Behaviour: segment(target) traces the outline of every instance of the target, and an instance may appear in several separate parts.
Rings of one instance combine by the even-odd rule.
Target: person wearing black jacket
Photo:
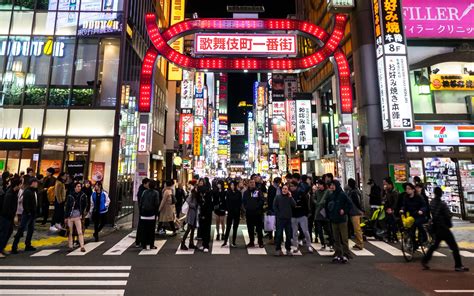
[[[243,206],[245,210],[247,225],[250,241],[247,245],[247,247],[255,247],[255,227],[257,232],[258,242],[260,248],[264,248],[263,239],[263,214],[264,198],[262,192],[256,188],[255,180],[251,179],[248,184],[248,189],[244,192],[243,197]]]
[[[419,233],[421,243],[426,242],[426,233],[422,225],[427,222],[426,215],[427,209],[428,207],[422,197],[416,194],[415,186],[409,182],[406,186],[406,195],[403,202],[400,212],[402,214],[409,213],[415,220],[412,230],[413,241],[415,242],[415,232],[417,228]]]
[[[209,187],[206,184],[205,179],[200,179],[198,182],[198,187],[197,189],[198,193],[199,215],[199,228],[201,229],[200,233],[202,241],[202,246],[198,249],[206,253],[209,252],[211,232],[212,217],[213,205],[212,194]]]
[[[279,176],[273,179],[273,184],[269,186],[267,196],[267,216],[275,216],[274,208],[273,206],[275,197],[281,194],[281,189],[280,187],[282,180]],[[270,238],[270,243],[272,242],[273,238],[273,231],[269,231],[268,234],[269,240]]]
[[[137,193],[137,204],[140,205],[141,198],[144,192],[145,191],[149,189],[150,180],[149,178],[145,178],[142,180],[142,184],[139,187]],[[140,214],[139,216],[137,228],[135,243],[135,245],[137,248],[141,247],[141,232],[143,229],[140,224],[141,223]]]
[[[156,182],[153,180],[149,180],[144,187],[147,188],[140,197],[139,202],[139,212],[140,220],[137,232],[140,235],[137,235],[139,242],[143,249],[145,249],[149,246],[152,250],[158,248],[154,244],[155,240],[155,235],[156,221],[158,214],[160,203],[158,191],[155,190],[156,186]]]
[[[298,183],[294,180],[289,183],[289,188],[291,195],[295,201],[296,205],[293,207],[291,223],[292,223],[292,233],[293,245],[296,249],[293,251],[298,252],[298,232],[300,226],[301,231],[304,235],[307,247],[309,252],[313,254],[313,249],[311,245],[311,239],[309,234],[308,225],[309,205],[308,194],[301,190]]]
[[[0,215],[0,259],[5,258],[4,249],[13,231],[13,224],[14,218],[16,214],[18,201],[18,192],[20,189],[21,181],[18,177],[10,180],[10,185],[5,194]]]
[[[227,246],[227,243],[229,238],[231,227],[233,227],[233,233],[231,246],[234,247],[236,246],[236,242],[237,232],[239,226],[240,220],[240,216],[242,204],[242,194],[237,188],[238,182],[234,181],[230,183],[230,187],[226,193],[226,207],[228,212],[227,219],[226,228],[222,246],[223,247]]]
[[[82,220],[85,216],[87,204],[87,198],[82,189],[82,184],[79,182],[75,182],[73,186],[74,190],[70,192],[66,199],[65,213],[65,217],[64,221],[68,228],[68,242],[69,250],[72,251],[73,247],[73,243],[74,225],[76,230],[81,252],[85,252]]]
[[[278,194],[274,200],[274,207],[276,219],[276,237],[275,243],[276,251],[275,256],[282,256],[281,245],[283,238],[283,231],[285,231],[286,238],[285,245],[286,253],[288,256],[292,256],[291,249],[292,225],[291,226],[292,213],[293,209],[296,205],[296,203],[292,197],[288,187],[288,185],[283,185],[281,189],[281,193]]]
[[[382,203],[382,191],[380,187],[380,186],[377,185],[373,179],[369,179],[368,185],[370,185],[369,202],[370,206],[373,208],[375,208],[381,205]]]
[[[46,176],[43,180],[43,184],[42,197],[43,195],[42,210],[43,217],[42,225],[46,225],[49,214],[49,209],[50,203],[47,192],[50,187],[54,187],[56,182],[56,178],[54,177],[55,169],[50,167],[46,171]]]
[[[14,240],[12,245],[12,249],[11,254],[18,254],[18,244],[20,239],[23,235],[25,230],[27,230],[27,234],[25,240],[25,251],[35,251],[36,249],[31,245],[31,241],[34,230],[35,221],[36,215],[37,201],[38,199],[37,194],[38,180],[35,178],[30,178],[28,182],[28,187],[24,190],[23,195],[23,213],[21,219],[20,225],[15,235]]]
[[[213,191],[213,198],[214,212],[216,219],[216,231],[217,233],[216,237],[216,241],[219,241],[221,238],[220,232],[221,230],[223,235],[225,231],[225,227],[226,203],[226,193],[224,188],[224,184],[222,180],[219,180],[216,185],[216,187]]]
[[[384,192],[384,207],[386,214],[387,241],[396,243],[398,242],[397,233],[397,225],[396,221],[397,221],[395,214],[398,206],[399,200],[399,193],[394,189],[394,185],[390,177],[388,177],[383,180]]]
[[[437,186],[434,190],[435,197],[431,203],[432,225],[435,236],[435,240],[429,249],[422,261],[422,266],[426,269],[430,269],[428,264],[431,259],[434,252],[443,240],[447,243],[453,254],[455,265],[455,271],[461,272],[465,272],[469,271],[469,268],[463,266],[458,246],[450,229],[452,226],[452,220],[451,222],[452,215],[446,203],[441,200],[443,193],[442,189]]]

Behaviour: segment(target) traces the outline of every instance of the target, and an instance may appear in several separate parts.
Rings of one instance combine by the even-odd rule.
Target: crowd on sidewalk
[[[50,232],[59,235],[68,236],[68,247],[71,252],[75,243],[79,245],[81,251],[85,253],[83,231],[89,226],[91,219],[94,225],[94,239],[98,241],[100,232],[105,224],[110,200],[100,181],[93,183],[88,180],[84,180],[80,177],[73,177],[64,172],[57,174],[54,168],[48,168],[45,176],[34,173],[33,169],[28,168],[26,174],[14,175],[4,171],[2,175],[0,187],[0,258],[6,258],[5,248],[16,227],[17,228],[12,245],[10,254],[17,254],[20,240],[26,231],[25,244],[25,251],[33,251],[37,249],[31,244],[36,222],[47,225],[49,217],[51,221]],[[50,217],[50,206],[55,206],[52,216]]]

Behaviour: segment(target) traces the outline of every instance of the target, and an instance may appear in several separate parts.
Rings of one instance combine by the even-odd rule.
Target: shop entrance
[[[33,168],[35,173],[38,171],[39,149],[27,148],[23,148],[25,149],[0,150],[0,171],[7,171],[13,174],[19,174],[23,172],[26,173],[27,168]]]

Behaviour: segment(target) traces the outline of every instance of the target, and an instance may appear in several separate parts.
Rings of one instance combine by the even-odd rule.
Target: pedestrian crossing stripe
[[[170,240],[156,240],[155,245],[158,249],[142,250],[137,254],[141,256],[148,255],[158,255],[164,248],[167,243],[179,243],[174,252],[175,255],[192,255],[197,252],[193,248],[186,251],[180,249],[181,241],[172,239]],[[130,248],[134,241],[133,233],[129,233],[114,245],[102,254],[106,256],[113,255],[122,255]],[[370,240],[366,242],[366,246],[372,246],[392,256],[399,257],[404,256],[399,246],[395,246],[386,242],[374,240]],[[211,245],[210,254],[215,255],[231,255],[231,248],[221,246],[224,241],[216,241],[217,233],[213,227],[213,238]],[[84,256],[97,250],[105,241],[99,242],[90,242],[85,245],[86,252],[81,252],[77,249],[66,256]],[[368,250],[365,248],[359,251],[351,248],[356,244],[351,240],[348,241],[350,250],[356,257],[372,257],[376,255],[372,249]],[[32,258],[42,258],[62,254],[59,249],[45,249],[31,255]],[[317,243],[312,243],[311,245],[314,251],[320,256],[326,257],[334,255],[334,251],[329,249],[329,247],[325,250],[321,250],[321,244]],[[259,248],[257,244],[255,248],[246,248],[248,255],[269,255],[268,251],[269,247],[263,248]],[[250,242],[248,230],[245,227],[238,230],[242,235],[246,245]],[[459,252],[463,257],[474,258],[474,253],[463,250]],[[447,255],[440,252],[434,252],[433,256],[438,257],[447,257]],[[299,250],[292,255],[300,256],[304,254]],[[194,244],[198,245],[196,238]]]

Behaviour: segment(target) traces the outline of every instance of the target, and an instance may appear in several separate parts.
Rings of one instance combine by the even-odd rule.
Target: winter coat
[[[378,206],[382,204],[382,192],[381,187],[375,184],[371,186],[369,197],[369,204]]]
[[[170,222],[175,221],[175,207],[173,203],[173,193],[171,189],[165,189],[163,192],[163,197],[160,204],[159,210],[160,214],[159,218],[159,222]]]
[[[10,221],[13,221],[17,211],[18,201],[18,192],[16,192],[11,188],[9,189],[8,189],[4,197],[4,199],[2,209],[0,215],[1,216],[6,219]]]
[[[351,210],[349,214],[351,216],[358,216],[362,215],[364,211],[363,210],[361,204],[361,196],[362,196],[361,192],[357,189],[350,189],[347,194],[350,199],[352,203],[352,206]]]
[[[59,180],[57,180],[55,184],[54,192],[55,194],[56,201],[60,204],[64,203],[66,200],[66,188],[65,183]]]
[[[395,211],[398,204],[399,197],[399,193],[395,190],[393,189],[389,191],[385,191],[384,202],[384,207],[385,209],[389,209],[389,208]]]
[[[233,191],[229,189],[226,193],[226,207],[229,215],[233,216],[234,217],[240,217],[240,215],[242,204],[242,194],[239,190]]]
[[[67,196],[66,202],[65,213],[65,218],[67,218],[71,217],[73,210],[76,209],[80,211],[81,217],[84,217],[84,214],[86,210],[87,204],[86,196],[85,195],[82,191],[78,192],[74,192]]]
[[[93,213],[98,211],[100,214],[104,214],[108,212],[108,210],[110,203],[110,199],[107,193],[108,192],[103,191],[100,193],[100,197],[97,203],[97,193],[94,191],[91,196],[90,201],[90,213]],[[98,204],[99,201],[99,205],[98,210],[96,206]]]
[[[258,215],[263,215],[264,200],[262,192],[259,190],[255,189],[251,190],[249,189],[244,192],[243,199],[243,205],[247,216]]]
[[[453,215],[452,214],[449,209],[446,203],[439,198],[435,198],[431,201],[430,205],[432,218],[433,227],[435,231],[444,230],[448,229],[452,227],[452,223],[451,219]]]
[[[213,196],[213,200],[214,210],[225,211],[226,211],[226,193],[223,189],[222,191],[214,190],[212,196]]]
[[[139,201],[139,212],[140,216],[146,217],[150,217],[155,216],[158,214],[160,204],[159,199],[159,195],[158,191],[151,189],[145,189]]]
[[[318,221],[327,221],[327,215],[325,216],[322,215],[321,212],[324,208],[325,211],[325,208],[326,202],[330,192],[327,190],[317,190],[315,194],[315,220]]]
[[[427,210],[427,206],[423,198],[416,194],[413,198],[410,198],[407,194],[405,197],[403,201],[402,208],[401,208],[405,213],[409,212],[411,216],[415,218],[420,217],[418,213],[418,211],[422,211],[423,215],[420,216],[422,217],[426,216]]]
[[[349,199],[340,186],[338,185],[335,191],[329,194],[328,199],[326,202],[326,212],[329,219],[332,223],[340,224],[341,223],[347,223],[347,215],[349,214],[352,205]],[[342,216],[340,213],[341,209],[345,212]]]
[[[275,197],[273,207],[275,211],[275,215],[277,219],[291,219],[292,217],[293,208],[297,205],[296,204],[295,200],[291,197],[286,196],[282,195],[279,195]]]
[[[186,200],[187,203],[189,207],[187,213],[185,222],[189,225],[193,227],[197,226],[197,220],[198,200],[198,194],[194,189]]]
[[[199,219],[204,220],[212,220],[213,203],[212,198],[212,194],[208,186],[201,186],[203,187],[198,187],[198,193],[199,215]]]
[[[309,213],[309,207],[308,194],[303,191],[299,190],[295,191],[297,192],[292,192],[292,196],[296,203],[292,211],[292,217],[297,218],[303,217],[305,216],[307,217]]]
[[[30,187],[29,187],[24,190],[23,195],[23,214],[27,215],[26,214],[35,216],[37,207],[37,189]]]

